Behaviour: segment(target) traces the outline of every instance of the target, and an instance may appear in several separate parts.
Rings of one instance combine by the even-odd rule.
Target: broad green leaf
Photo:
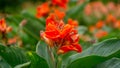
[[[17,35],[21,38],[25,48],[27,48],[29,50],[34,50],[35,48],[36,47],[32,45],[35,45],[37,43],[40,38],[40,34],[39,36],[40,30],[43,30],[45,25],[45,22],[43,18],[43,20],[35,18],[35,16],[29,13],[25,12],[19,15],[11,16],[9,16],[7,18],[7,22],[8,20],[9,24],[13,23],[14,25],[12,26],[16,25],[17,28],[13,27],[14,30],[14,28],[17,29],[14,33],[17,33],[14,35]],[[26,20],[28,22],[23,26],[21,28],[20,24],[22,20]]]
[[[46,60],[36,54],[37,53],[28,52],[29,57],[31,61],[31,63],[29,67],[30,68],[49,68],[47,63]]]
[[[0,68],[12,68],[1,56],[0,58]]]
[[[39,42],[38,43],[36,49],[36,53],[41,57],[45,59],[49,65],[50,68],[53,68],[53,64],[51,63],[53,63],[51,57],[50,59],[50,54],[49,53],[48,46],[43,42],[45,41],[41,41]]]
[[[44,28],[44,23],[46,22],[43,22],[40,20],[36,18],[34,18],[36,17],[32,15],[27,13],[25,13],[21,14],[25,17],[23,18],[27,20],[27,22],[24,26],[23,28],[25,32],[26,32],[32,36],[36,39],[39,40],[39,39],[40,35],[39,37],[40,30],[43,30]]]
[[[67,60],[62,63],[62,68],[67,68],[65,67],[70,68],[74,68],[72,67],[77,68],[91,68],[97,64],[103,62],[108,59],[112,58],[113,57],[120,57],[119,54],[120,56],[120,39],[109,39],[111,40],[107,40],[93,46],[87,49],[81,53],[79,54],[80,53],[70,56],[70,58],[69,56]]]
[[[120,68],[120,59],[118,58],[114,58],[110,59],[102,63],[97,65],[95,68]]]
[[[27,62],[28,60],[26,56],[25,51],[17,47],[8,47],[0,44],[0,55],[9,65],[13,67],[19,64],[21,64]]]

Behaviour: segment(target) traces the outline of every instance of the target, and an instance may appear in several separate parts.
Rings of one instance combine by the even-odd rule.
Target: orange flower
[[[111,14],[110,13],[107,17],[106,21],[108,22],[106,23],[112,23],[110,22],[115,23],[116,22],[116,18]]]
[[[75,27],[79,26],[78,25],[78,21],[70,19],[68,19],[68,24],[73,25]]]
[[[90,32],[94,32],[96,29],[96,27],[94,26],[90,26],[89,29]]]
[[[99,29],[103,27],[104,26],[104,22],[102,21],[98,21],[96,24],[96,28],[100,28]]]
[[[92,7],[90,4],[86,5],[85,9],[84,10],[84,11],[86,15],[90,15],[92,12]]]
[[[50,11],[49,4],[47,3],[43,3],[43,4],[37,7],[37,12],[36,17],[39,18],[43,16],[46,16],[49,12]]]
[[[10,45],[11,44],[15,44],[17,41],[17,37],[12,38],[8,39],[8,44]]]
[[[114,28],[120,28],[120,20],[118,20],[118,21],[114,23]]]
[[[99,30],[95,35],[95,37],[99,39],[109,34],[108,33],[107,31]]]
[[[3,17],[0,21],[0,32],[5,33],[9,32],[13,29],[11,27],[7,27],[6,23],[4,18]]]
[[[57,5],[63,8],[66,8],[66,6],[69,0],[52,0],[52,4],[55,5]]]
[[[55,15],[57,15],[59,19],[63,19],[65,15],[65,12],[58,10],[54,10]]]
[[[54,47],[55,46],[59,47],[57,48],[58,50],[58,54],[62,54],[67,52],[70,51],[74,51],[81,52],[81,48],[82,49],[80,45],[78,43],[79,39],[79,35],[78,35],[77,31],[72,25],[68,24],[65,25],[63,21],[62,20],[58,20],[55,18],[56,17],[52,15],[50,16],[46,19],[46,28],[45,32],[42,32],[41,35],[42,37],[48,45]]]

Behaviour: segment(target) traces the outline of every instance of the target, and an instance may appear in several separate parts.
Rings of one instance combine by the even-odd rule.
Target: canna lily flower
[[[107,31],[99,30],[95,35],[95,37],[99,39],[103,37],[108,35],[108,32]]]
[[[37,7],[37,12],[36,17],[39,18],[45,16],[49,13],[50,9],[49,4],[47,3],[43,3],[43,4]]]
[[[112,23],[110,22],[115,23],[116,22],[116,18],[112,15],[110,13],[107,17],[106,22],[108,23]]]
[[[58,54],[62,54],[66,53],[70,51],[74,51],[81,52],[82,50],[81,46],[78,44],[79,38],[78,32],[77,31],[72,25],[68,24],[63,24],[65,23],[61,20],[57,20],[54,15],[49,16],[46,20],[46,27],[45,31],[41,33],[41,36],[49,46],[54,47],[54,46],[57,47],[57,52]]]
[[[9,45],[14,44],[17,42],[17,37],[13,37],[13,38],[8,39],[8,43]]]
[[[12,28],[7,26],[4,18],[3,17],[0,21],[0,32],[2,33],[6,33],[11,31],[12,29]]]
[[[119,20],[114,23],[114,28],[120,28],[120,20]]]
[[[101,28],[104,26],[104,22],[102,21],[98,21],[96,24],[96,28],[100,29]]]
[[[96,29],[96,27],[94,26],[90,26],[89,29],[89,30],[92,34]]]
[[[69,0],[52,0],[52,4],[55,5],[59,6],[63,8],[66,8],[66,6]]]
[[[87,4],[84,10],[85,14],[89,16],[90,15],[92,14],[92,7],[89,3],[88,6]]]

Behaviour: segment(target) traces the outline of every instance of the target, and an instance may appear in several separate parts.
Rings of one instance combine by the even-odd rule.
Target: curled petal
[[[61,47],[60,48],[57,53],[59,54],[63,54],[69,52],[70,51],[74,51],[81,52],[82,50],[81,46],[79,44],[77,45],[65,45]]]
[[[76,35],[72,35],[71,38],[72,42],[78,42],[79,40],[79,34],[74,34]]]
[[[71,26],[77,27],[78,25],[78,21],[70,19],[68,19],[68,24],[73,25]]]
[[[65,45],[63,46],[59,49],[57,53],[59,54],[63,54],[67,52],[75,50],[75,51],[77,50],[73,47],[75,46],[69,45]]]
[[[70,33],[73,27],[71,25],[67,24],[66,24],[61,32],[61,38],[63,38]]]
[[[56,14],[59,19],[63,19],[65,15],[65,12],[59,11],[60,10],[55,10],[55,16]]]
[[[50,39],[54,40],[58,38],[59,38],[60,34],[60,32],[56,27],[55,25],[49,24],[47,25],[49,26],[46,26],[45,36]]]
[[[73,46],[75,47],[77,52],[82,52],[82,48],[80,44],[74,44]]]
[[[55,15],[51,13],[50,15],[46,20],[46,27],[48,24],[52,24],[56,25],[58,23],[54,20],[56,19]]]

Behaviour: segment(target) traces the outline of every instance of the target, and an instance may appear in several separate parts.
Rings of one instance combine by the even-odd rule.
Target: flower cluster
[[[56,16],[52,14],[46,19],[46,28],[44,32],[41,32],[41,36],[50,47],[57,47],[57,53],[59,54],[63,54],[69,51],[74,51],[81,52],[82,50],[81,46],[79,45],[81,44],[78,44],[79,39],[79,35],[76,29],[75,30],[75,26],[74,25],[72,25],[77,22],[75,21],[70,20],[67,22],[70,22],[71,24],[67,23],[69,24],[63,24],[65,23],[61,20],[57,19],[57,16]],[[72,22],[74,23],[72,24],[73,23]]]
[[[106,27],[113,28],[113,30],[116,29],[120,29],[120,20],[116,18],[116,17],[111,14],[107,15],[107,16],[105,20],[101,20],[99,21],[95,24],[91,26],[89,26],[89,30],[91,34],[92,32],[94,36],[95,37],[99,39],[105,36],[107,36],[110,31],[105,30],[104,28]]]
[[[59,14],[59,16],[61,19],[64,15],[64,13],[59,10],[55,10],[59,8],[58,7],[61,9],[66,10],[64,8],[68,7],[67,6],[67,4],[69,0],[53,0],[50,2],[46,2],[42,4],[37,7],[37,12],[36,17],[39,18],[44,17],[48,15],[49,15],[49,13],[53,11],[54,12],[57,14]]]

